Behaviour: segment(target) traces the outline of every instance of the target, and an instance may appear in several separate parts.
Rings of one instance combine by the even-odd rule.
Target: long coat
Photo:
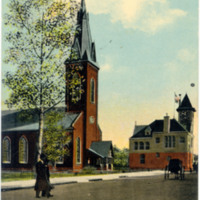
[[[50,188],[51,190],[49,182],[49,178],[48,176],[50,175],[47,175],[46,167],[43,161],[40,161],[36,163],[36,171],[37,175],[36,179],[35,190],[43,191],[47,191],[48,190],[49,192]]]

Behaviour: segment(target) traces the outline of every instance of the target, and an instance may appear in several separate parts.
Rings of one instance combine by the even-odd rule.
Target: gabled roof
[[[136,125],[134,129],[133,135],[135,135],[136,134],[144,128],[148,126],[146,125]]]
[[[12,110],[13,111],[7,110],[3,111],[2,112],[2,132],[6,132],[25,131],[39,131],[39,118],[37,113],[35,112],[30,119],[27,116],[26,118],[22,116],[20,111]],[[58,123],[58,124],[63,126],[65,128],[63,129],[70,130],[74,128],[72,126],[74,122],[80,114],[81,113],[78,113],[66,112],[63,117]]]
[[[92,142],[92,143],[89,149],[88,150],[93,153],[100,157],[104,158],[109,157],[109,153],[110,149],[112,152],[112,156],[113,156],[113,152],[112,141],[100,141],[96,142]]]
[[[133,136],[131,138],[148,137],[152,137],[152,133],[155,132],[161,133],[163,132],[164,120],[156,120],[151,123],[151,124],[143,126],[135,126],[135,128]],[[170,122],[170,132],[179,132],[177,131],[183,132],[183,131],[187,132],[187,130],[175,119],[171,119]],[[151,129],[152,130],[150,135],[145,135],[145,131],[149,126]]]
[[[72,46],[73,51],[76,52],[78,58],[76,59],[79,61],[88,61],[95,65],[98,69],[98,64],[96,60],[96,55],[95,44],[96,43],[92,42],[91,32],[89,22],[89,15],[86,10],[85,1],[86,0],[82,0],[80,9],[78,13],[77,20],[77,34],[75,35],[74,42]],[[65,62],[74,62],[74,59],[73,61],[72,58],[68,61]]]
[[[193,108],[191,103],[189,99],[187,94],[186,94],[181,103],[177,109],[177,111],[186,110],[190,110],[194,112],[196,111],[195,108]]]

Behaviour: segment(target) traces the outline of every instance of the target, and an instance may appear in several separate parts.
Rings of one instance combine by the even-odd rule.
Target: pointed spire
[[[86,12],[86,7],[85,0],[81,0],[81,6],[82,12]]]
[[[77,52],[79,56],[80,54],[79,60],[85,61],[89,61],[93,63],[94,63],[95,66],[98,67],[98,65],[96,61],[96,53],[95,46],[94,42],[92,42],[89,20],[89,15],[86,10],[86,7],[85,0],[81,0],[80,10],[79,10],[77,18],[77,33],[74,39],[74,42],[72,47],[76,53]],[[78,42],[79,44],[76,43]],[[80,48],[77,48],[78,47]]]
[[[192,110],[194,113],[196,111],[195,108],[193,108],[191,103],[187,94],[186,94],[182,101],[177,109],[177,111],[184,110]]]

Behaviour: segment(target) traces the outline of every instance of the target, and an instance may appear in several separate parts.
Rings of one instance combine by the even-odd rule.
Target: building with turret
[[[156,120],[149,124],[140,126],[139,125],[135,125],[134,131],[132,136],[129,140],[129,167],[132,169],[164,169],[167,165],[170,159],[180,159],[183,163],[186,170],[192,169],[193,159],[193,138],[194,140],[193,131],[193,124],[195,108],[193,108],[187,94],[186,94],[182,101],[179,102],[179,107],[177,108],[178,116],[178,121],[175,119],[170,119],[170,116],[166,115],[163,119]]]

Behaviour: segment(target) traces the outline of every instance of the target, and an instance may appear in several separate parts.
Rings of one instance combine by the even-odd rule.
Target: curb
[[[30,189],[35,187],[33,186],[23,186],[21,187],[16,187],[10,188],[12,187],[6,188],[2,188],[1,191],[2,192],[10,191],[24,189]],[[79,182],[75,181],[71,181],[69,182],[56,183],[50,184],[53,185],[59,185],[70,184],[74,184]]]

